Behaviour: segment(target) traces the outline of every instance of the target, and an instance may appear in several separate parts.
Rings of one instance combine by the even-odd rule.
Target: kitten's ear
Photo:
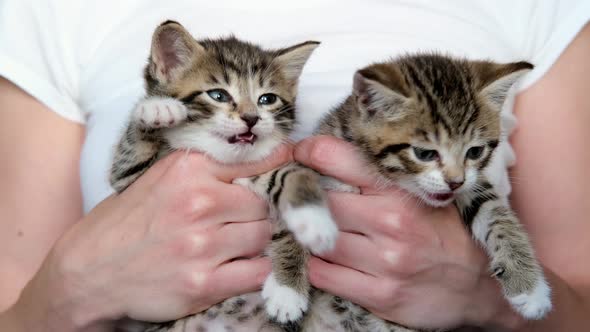
[[[510,89],[516,81],[529,71],[533,69],[533,65],[527,62],[517,62],[504,64],[500,64],[484,61],[473,62],[473,68],[477,77],[479,78],[479,94],[497,110],[500,111]]]
[[[278,51],[275,60],[280,65],[287,80],[294,81],[298,80],[299,76],[300,76],[304,66],[314,50],[319,46],[320,42],[314,41],[308,41]]]
[[[152,77],[158,81],[163,83],[167,83],[178,78],[190,65],[197,52],[204,52],[204,48],[198,43],[182,25],[174,21],[166,21],[159,26],[155,31],[152,38],[152,42],[149,67],[149,71]]]
[[[395,68],[385,65],[377,65],[357,71],[354,76],[353,83],[353,94],[356,98],[359,109],[371,116],[380,111],[387,113],[389,117],[393,116],[397,117],[402,116],[403,109],[400,107],[408,100],[407,93],[407,89],[403,83],[401,73]]]

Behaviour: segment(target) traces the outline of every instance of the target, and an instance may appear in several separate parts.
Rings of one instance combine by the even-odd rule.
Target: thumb
[[[377,178],[373,175],[373,170],[368,166],[363,157],[356,147],[351,144],[337,138],[329,136],[315,136],[304,140],[295,146],[294,156],[295,160],[307,166],[316,170],[324,175],[333,177],[347,184],[362,188],[375,187]]]
[[[220,180],[229,183],[234,179],[248,177],[265,173],[293,160],[293,148],[291,144],[283,144],[275,149],[268,157],[260,161],[254,162],[249,162],[234,164],[224,164],[213,161],[209,163],[209,173],[211,174]]]

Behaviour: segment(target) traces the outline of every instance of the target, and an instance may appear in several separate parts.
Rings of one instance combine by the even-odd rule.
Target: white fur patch
[[[254,145],[246,144],[229,144],[226,139],[209,129],[218,127],[214,124],[208,124],[189,124],[169,129],[165,134],[165,136],[173,149],[189,149],[203,152],[219,162],[226,163],[233,163],[257,161],[262,160],[271,154],[275,147],[282,143],[279,138],[272,136],[263,137],[259,136],[258,139]],[[235,131],[234,134],[240,133]]]
[[[162,128],[175,126],[186,119],[187,115],[187,110],[183,103],[177,100],[172,98],[150,97],[137,104],[133,114],[133,120],[148,128]]]
[[[274,319],[281,323],[298,320],[302,317],[303,313],[307,311],[309,303],[307,296],[300,294],[291,288],[279,284],[273,274],[272,272],[265,281],[262,292],[262,296],[265,300],[265,307],[268,314]]]
[[[541,278],[537,283],[537,285],[530,294],[521,294],[508,298],[509,301],[514,308],[525,318],[535,320],[543,318],[552,308],[551,297],[551,290],[546,281]]]
[[[338,233],[338,229],[332,217],[328,208],[323,206],[314,205],[310,206],[305,206],[297,208],[288,208],[283,212],[283,216],[288,227],[294,234],[297,240],[303,245],[311,250],[315,254],[319,254],[333,249],[335,244]]]

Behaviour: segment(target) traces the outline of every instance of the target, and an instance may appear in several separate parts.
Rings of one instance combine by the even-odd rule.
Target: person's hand
[[[231,184],[232,179],[263,173],[289,161],[293,152],[285,145],[263,162],[230,166],[216,163],[200,154],[177,152],[157,163],[122,194],[110,196],[65,234],[56,244],[39,271],[25,289],[13,310],[19,311],[28,331],[45,331],[106,330],[109,322],[126,316],[137,320],[160,321],[174,319],[203,310],[224,299],[259,289],[270,270],[268,258],[258,258],[270,239],[271,227],[267,219],[267,204],[245,188]]]
[[[485,254],[478,248],[463,225],[454,206],[436,209],[425,206],[407,193],[395,188],[384,188],[362,160],[360,153],[351,145],[335,138],[316,136],[303,141],[296,146],[294,155],[296,160],[324,174],[361,188],[361,195],[331,192],[328,196],[332,213],[340,229],[340,233],[335,250],[320,257],[312,257],[309,263],[309,277],[313,285],[332,294],[348,299],[364,307],[378,316],[404,325],[423,328],[449,328],[464,324],[485,325],[503,299],[496,283],[489,275]]]

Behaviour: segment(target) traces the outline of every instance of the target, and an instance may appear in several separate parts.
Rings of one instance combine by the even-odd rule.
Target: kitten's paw
[[[338,233],[338,229],[327,207],[315,205],[309,205],[296,208],[290,208],[285,211],[283,216],[289,228],[293,233],[298,241],[304,246],[309,249],[315,254],[320,254],[324,252],[332,250],[334,248]]]
[[[178,100],[171,98],[150,97],[138,103],[134,112],[134,120],[142,126],[146,128],[163,128],[176,126],[187,118],[187,110],[183,103]]]
[[[271,273],[265,281],[262,292],[262,296],[265,301],[265,307],[269,316],[280,323],[287,323],[287,322],[299,320],[308,309],[308,297],[297,292],[293,289],[279,284],[273,274]]]
[[[515,310],[517,310],[524,318],[535,320],[543,318],[552,308],[551,297],[551,290],[545,280],[542,279],[537,282],[537,286],[533,289],[531,293],[525,294],[521,294],[507,298]]]

